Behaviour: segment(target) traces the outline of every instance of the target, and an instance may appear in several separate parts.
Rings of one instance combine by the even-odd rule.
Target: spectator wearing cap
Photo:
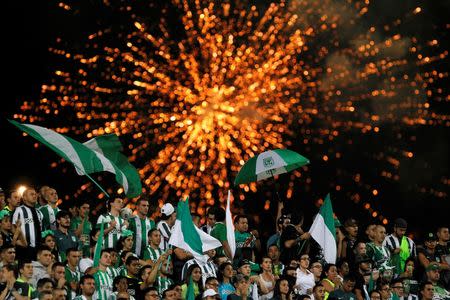
[[[169,242],[172,231],[172,229],[175,223],[176,219],[176,213],[175,209],[173,205],[169,203],[165,203],[161,208],[161,220],[158,222],[157,227],[160,231],[162,236],[160,247],[165,252],[168,248],[168,242]]]
[[[346,258],[352,265],[354,261],[354,248],[356,244],[358,237],[358,225],[357,221],[353,218],[349,218],[344,222],[345,236],[345,237],[342,242],[342,247],[341,252],[339,256],[341,258]]]
[[[436,235],[432,232],[428,232],[424,238],[424,245],[418,248],[418,252],[419,270],[422,271],[428,267],[430,263],[434,262],[438,264],[442,270],[448,270],[448,264],[443,262],[442,262],[441,258],[436,251],[437,239]]]
[[[389,249],[383,245],[383,243],[386,237],[386,231],[385,227],[381,225],[377,225],[374,231],[375,233],[373,242],[366,243],[366,252],[370,259],[372,260],[374,268],[383,270],[392,269],[392,267],[390,264],[390,259],[391,257]]]
[[[41,237],[42,213],[35,208],[37,201],[37,194],[34,188],[27,188],[23,194],[23,205],[22,205],[15,209],[12,220],[12,224],[15,225],[20,224],[21,231],[24,235],[27,242],[27,248],[18,248],[18,257],[19,259],[27,257],[30,259],[36,260],[37,248],[41,243]]]
[[[373,280],[378,280],[378,273],[374,272],[372,273],[372,262],[369,256],[363,254],[361,255],[355,255],[355,262],[356,268],[355,277],[356,281],[354,291],[355,295],[358,300],[366,299],[370,296],[367,293],[367,286],[368,282],[366,282],[365,277],[369,274],[373,274]]]
[[[426,277],[425,282],[428,281],[432,283],[433,287],[433,291],[434,295],[433,299],[450,299],[450,292],[441,286],[440,281],[440,265],[436,262],[432,262],[427,266],[425,270],[426,272]]]
[[[73,248],[78,249],[79,244],[80,244],[78,239],[74,233],[70,229],[70,213],[65,210],[60,210],[56,215],[56,223],[58,224],[58,228],[54,231],[55,235],[56,245],[63,262],[66,258],[66,253],[67,249]]]
[[[97,229],[100,229],[102,222],[104,225],[104,248],[115,248],[120,237],[121,239],[122,231],[128,228],[128,222],[121,217],[120,213],[123,206],[123,199],[116,197],[112,200],[106,205],[109,206],[109,212],[105,214],[100,215],[97,221],[96,226]]]
[[[393,233],[387,236],[382,244],[389,249],[391,255],[391,259],[392,263],[395,268],[394,271],[397,277],[404,272],[405,268],[405,261],[410,257],[416,258],[416,246],[413,240],[406,236],[405,235],[407,228],[407,221],[401,218],[397,218],[394,222]]]
[[[207,289],[203,292],[202,297],[202,299],[207,300],[211,300],[220,299],[219,294],[213,289]]]
[[[58,199],[58,195],[55,189],[49,187],[43,191],[42,198],[47,203],[43,206],[39,207],[39,211],[43,214],[42,225],[42,230],[54,230],[57,228],[56,217],[57,213],[61,210],[57,206]]]

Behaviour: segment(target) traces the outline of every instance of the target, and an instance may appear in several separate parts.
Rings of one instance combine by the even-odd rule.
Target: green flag
[[[103,245],[104,233],[104,222],[102,222],[100,226],[100,232],[95,249],[93,260],[93,265],[94,267],[98,267],[101,253]]]
[[[195,300],[194,285],[193,281],[192,276],[189,276],[189,283],[187,289],[186,300]]]

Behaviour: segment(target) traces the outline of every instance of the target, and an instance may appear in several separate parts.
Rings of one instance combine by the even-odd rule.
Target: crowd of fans
[[[77,299],[123,300],[128,299],[186,299],[192,286],[196,299],[272,299],[291,300],[295,299],[314,300],[414,300],[419,298],[426,300],[450,299],[450,247],[448,226],[442,226],[427,234],[420,244],[408,236],[408,225],[406,219],[398,218],[388,227],[375,223],[361,229],[359,221],[349,217],[342,224],[335,219],[337,258],[334,263],[324,261],[323,251],[304,228],[302,215],[287,211],[280,201],[273,231],[267,241],[261,241],[261,232],[256,228],[249,228],[253,218],[252,214],[235,214],[234,219],[236,250],[234,257],[227,236],[224,208],[211,206],[204,217],[192,214],[194,224],[220,241],[222,247],[207,251],[205,260],[200,260],[187,251],[170,245],[169,241],[176,218],[176,204],[166,203],[161,207],[154,207],[146,197],[140,197],[132,206],[134,211],[124,208],[123,198],[111,198],[107,204],[107,212],[95,218],[91,213],[91,201],[83,200],[65,209],[58,207],[58,194],[54,188],[45,186],[37,190],[28,187],[21,195],[17,190],[6,192],[0,189],[0,299],[40,299],[44,300]],[[94,258],[96,246],[101,230],[103,223],[103,246],[97,264]]]

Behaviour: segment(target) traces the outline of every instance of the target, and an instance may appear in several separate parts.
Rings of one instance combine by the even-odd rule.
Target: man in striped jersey
[[[149,231],[148,236],[149,244],[145,249],[143,255],[143,259],[147,261],[152,264],[156,262],[161,254],[163,254],[163,250],[159,247],[161,242],[161,233],[158,228],[154,228]]]
[[[148,234],[151,229],[156,227],[155,222],[147,217],[149,210],[149,203],[148,199],[142,197],[137,200],[136,207],[137,215],[130,218],[129,221],[129,228],[134,234],[135,240],[134,238],[133,249],[135,254],[140,258],[142,258],[143,253],[148,244],[148,239],[147,241]]]
[[[47,230],[49,229],[54,230],[57,228],[56,219],[56,215],[59,211],[59,208],[57,206],[58,199],[58,195],[55,189],[51,188],[48,188],[43,191],[42,197],[47,204],[39,208],[39,211],[43,214],[42,226],[42,230]]]
[[[37,202],[37,194],[34,188],[27,188],[23,194],[23,205],[19,206],[14,212],[12,222],[15,225],[19,219],[20,220],[21,230],[27,242],[28,247],[26,249],[18,247],[18,260],[26,257],[35,261],[37,252],[37,248],[41,243],[41,237],[42,227],[41,229],[42,216],[41,212],[36,209],[35,206]]]
[[[203,285],[204,286],[206,282],[206,279],[210,277],[217,277],[217,267],[215,263],[214,262],[214,258],[216,254],[216,249],[212,249],[208,251],[207,250],[206,254],[208,257],[208,259],[206,263],[198,260],[195,258],[188,260],[184,265],[182,271],[182,280],[185,280],[188,268],[192,265],[195,264],[199,265],[202,271],[202,275]]]
[[[120,198],[115,198],[109,203],[110,207],[110,211],[106,214],[99,217],[96,225],[97,228],[100,228],[102,222],[105,223],[104,234],[104,241],[103,248],[115,248],[118,240],[120,239],[122,230],[127,229],[128,227],[128,221],[125,220],[119,215],[123,205],[123,200]]]
[[[95,281],[93,276],[89,275],[85,275],[81,277],[79,285],[81,293],[81,294],[77,296],[72,300],[92,300],[93,296],[95,292]]]
[[[80,270],[78,266],[79,260],[80,262],[81,255],[80,251],[76,248],[70,248],[66,250],[67,263],[65,267],[65,274],[67,294],[67,300],[73,299],[76,295],[77,285],[81,278],[81,274]]]
[[[387,236],[383,242],[383,246],[385,246],[389,249],[391,256],[392,263],[395,267],[394,271],[397,277],[405,271],[405,262],[409,257],[416,258],[416,247],[414,242],[410,238],[405,236],[407,228],[407,221],[401,218],[397,218],[394,223],[393,233]]]
[[[157,227],[160,231],[162,235],[162,239],[161,241],[160,248],[165,252],[168,248],[168,242],[169,242],[172,231],[173,225],[175,224],[176,218],[176,212],[172,204],[168,203],[165,203],[161,208],[161,220],[162,221],[158,222]]]
[[[108,300],[112,293],[113,280],[106,271],[111,264],[111,259],[109,251],[110,250],[104,249],[101,252],[98,269],[93,275],[95,282],[96,292],[93,297],[94,300]]]

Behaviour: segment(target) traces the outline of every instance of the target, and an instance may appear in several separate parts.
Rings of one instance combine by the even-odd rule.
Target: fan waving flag
[[[115,174],[116,181],[123,187],[126,195],[131,198],[139,196],[142,191],[141,183],[138,175],[136,169],[124,168],[123,170],[119,167],[111,160],[106,157],[101,152],[95,151],[69,137],[65,136],[47,128],[31,124],[21,124],[12,120],[8,121],[51,149],[67,161],[71,162],[75,167],[78,174],[87,176],[93,180],[88,174],[105,171]],[[95,184],[99,184],[94,181]]]
[[[319,212],[315,218],[309,232],[316,242],[320,245],[324,252],[324,257],[327,263],[335,263],[336,261],[337,250],[336,241],[336,232],[330,195],[328,194]]]
[[[177,218],[169,242],[172,245],[188,251],[198,260],[202,262],[206,262],[208,258],[204,253],[209,250],[218,248],[222,246],[219,241],[195,226],[192,220],[189,207],[188,199],[185,201],[179,201],[177,208]]]

